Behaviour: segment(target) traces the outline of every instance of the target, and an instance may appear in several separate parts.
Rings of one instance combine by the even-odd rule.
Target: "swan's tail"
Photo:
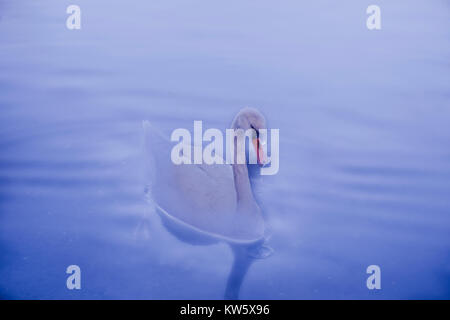
[[[143,132],[143,158],[144,168],[145,182],[146,186],[153,181],[155,169],[155,164],[154,151],[152,147],[153,133],[153,129],[149,121],[146,120],[142,122]]]
[[[151,186],[155,180],[157,171],[156,168],[163,168],[164,164],[163,160],[168,160],[162,158],[167,154],[167,150],[170,145],[169,141],[161,134],[159,130],[154,127],[149,121],[143,121],[142,125],[143,127],[143,152],[144,168],[145,172],[146,182]]]
[[[151,125],[149,121],[142,121],[143,133],[143,149],[142,156],[144,180],[144,195],[147,206],[143,212],[142,215],[134,232],[134,237],[136,241],[149,240],[151,232],[150,231],[152,223],[152,217],[156,210],[155,204],[152,195],[152,187],[156,178],[156,159],[155,155],[157,151],[156,149],[160,143],[162,138],[155,128]]]

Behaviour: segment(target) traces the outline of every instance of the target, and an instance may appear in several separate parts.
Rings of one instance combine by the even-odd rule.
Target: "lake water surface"
[[[269,243],[275,254],[253,264],[243,284],[241,299],[369,299],[450,298],[450,5],[448,1],[349,1],[256,1],[154,0],[150,1],[62,0],[0,0],[0,298],[22,299],[221,299],[233,256],[227,245],[193,246],[179,241],[167,231],[145,201],[142,148],[142,120],[149,120],[168,135],[174,128],[192,128],[194,120],[202,120],[205,127],[226,129],[240,107],[251,106],[261,109],[272,128],[280,128],[280,172],[262,179],[259,192],[272,234]],[[376,3],[382,8],[382,31],[369,31],[366,27],[366,7]],[[66,28],[66,7],[77,3],[82,9],[82,29],[71,31]],[[66,267],[75,263],[82,269],[82,290],[66,289]],[[373,264],[381,266],[382,290],[368,290],[366,268]]]

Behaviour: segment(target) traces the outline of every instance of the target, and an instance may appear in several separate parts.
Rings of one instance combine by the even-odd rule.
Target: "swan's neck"
[[[234,181],[237,194],[237,200],[239,206],[243,206],[245,207],[254,203],[255,201],[253,195],[249,178],[248,169],[246,164],[232,164],[233,169]]]
[[[234,142],[234,162],[232,166],[233,170],[234,179],[235,187],[237,195],[237,199],[238,211],[249,212],[258,211],[258,207],[254,198],[250,182],[248,169],[247,164],[239,164],[242,163],[238,161],[238,150],[241,150],[238,147],[238,139],[239,138],[235,137]],[[236,130],[236,126],[232,127]]]
[[[234,140],[234,162],[233,167],[234,185],[236,189],[237,200],[238,206],[238,210],[248,210],[253,208],[256,204],[253,194],[249,176],[248,175],[248,169],[247,164],[238,164],[238,157],[237,153],[240,148],[238,148],[238,140],[236,137]]]

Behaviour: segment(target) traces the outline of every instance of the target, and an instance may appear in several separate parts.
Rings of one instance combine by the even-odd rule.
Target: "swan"
[[[172,162],[170,156],[172,143],[166,138],[148,121],[143,121],[144,130],[145,160],[150,176],[148,191],[150,195],[149,199],[159,215],[166,229],[179,239],[190,244],[205,245],[216,243],[221,241],[229,244],[234,256],[234,261],[228,278],[224,299],[238,299],[240,288],[247,271],[255,258],[264,258],[272,254],[272,249],[265,245],[265,233],[266,227],[261,208],[255,199],[252,189],[247,162],[236,162],[236,153],[234,164],[185,164],[177,165]],[[253,129],[256,134],[252,142],[260,164],[265,159],[259,142],[258,130],[266,128],[266,121],[263,115],[256,109],[247,107],[239,111],[231,123],[231,129]],[[202,148],[195,144],[192,148]],[[237,138],[234,142],[236,151]]]

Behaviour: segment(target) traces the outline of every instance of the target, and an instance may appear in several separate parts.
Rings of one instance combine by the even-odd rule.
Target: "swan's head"
[[[241,109],[235,117],[232,123],[232,129],[241,129],[245,131],[251,129],[252,139],[252,143],[257,156],[258,164],[263,165],[267,164],[267,160],[263,149],[266,142],[265,139],[261,139],[260,130],[262,129],[266,129],[266,122],[265,118],[260,111],[254,108],[248,107]]]

